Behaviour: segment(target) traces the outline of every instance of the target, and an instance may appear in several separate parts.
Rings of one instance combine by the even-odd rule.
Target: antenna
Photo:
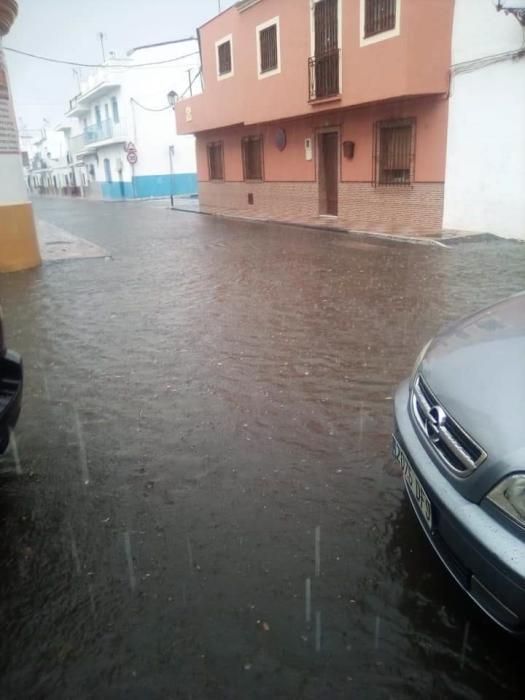
[[[81,74],[80,69],[73,68],[72,71],[74,75],[75,75],[77,80],[79,93],[81,92]]]
[[[103,32],[99,32],[98,35],[100,42],[101,46],[102,58],[103,63],[105,63],[106,59],[104,42],[104,38],[105,36]]]

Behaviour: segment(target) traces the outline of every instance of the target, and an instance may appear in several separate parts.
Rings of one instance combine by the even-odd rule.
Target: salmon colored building
[[[433,233],[442,227],[453,0],[243,0],[199,28],[204,92],[176,104],[177,132],[197,136],[197,165],[201,206],[213,211],[290,221],[333,222],[342,227],[368,231]]]

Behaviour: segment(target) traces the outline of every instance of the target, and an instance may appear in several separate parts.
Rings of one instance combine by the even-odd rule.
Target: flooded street
[[[392,399],[397,383],[410,372],[419,349],[445,323],[525,287],[525,246],[503,241],[461,243],[447,247],[395,243],[315,230],[225,220],[141,204],[110,204],[57,200],[35,202],[36,216],[109,252],[107,257],[51,262],[36,271],[0,276],[0,293],[9,345],[24,355],[27,384],[15,448],[0,462],[0,612],[2,621],[0,697],[5,698],[247,699],[252,698],[523,698],[522,647],[489,624],[460,591],[431,550],[404,495],[400,472],[391,460]]]

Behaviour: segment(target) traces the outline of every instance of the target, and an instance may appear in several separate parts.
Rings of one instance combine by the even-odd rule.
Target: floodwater
[[[27,378],[23,414],[16,436],[16,448],[0,462],[0,613],[1,617],[0,690],[1,698],[135,698],[139,699],[298,698],[523,698],[522,648],[484,619],[456,587],[430,549],[405,498],[399,473],[390,456],[393,393],[426,340],[448,321],[525,287],[525,246],[506,242],[465,243],[447,248],[370,241],[342,234],[224,220],[138,204],[112,204],[50,200],[36,203],[37,216],[106,249],[112,257],[51,263],[38,270],[0,277],[0,293],[10,345],[24,354]]]

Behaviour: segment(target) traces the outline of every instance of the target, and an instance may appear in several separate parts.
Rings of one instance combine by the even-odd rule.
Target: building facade
[[[442,227],[448,105],[447,99],[453,7],[453,0],[298,0],[284,3],[277,0],[243,0],[199,28],[204,92],[179,101],[176,108],[178,133],[196,135],[200,204],[215,211],[285,220],[333,222],[346,228],[371,231],[433,233]]]
[[[84,191],[85,196],[110,200],[119,199],[157,197],[195,193],[197,188],[194,137],[177,135],[173,109],[167,103],[167,93],[174,92],[178,95],[200,91],[198,48],[195,38],[132,49],[125,58],[110,57],[103,66],[81,83],[80,92],[71,100],[66,117],[76,120],[76,125],[70,134],[70,149],[77,163],[82,163],[86,172],[87,182]]]
[[[502,9],[498,12],[494,0],[456,0],[454,18],[445,197],[444,228],[493,234],[525,240],[525,53],[524,44],[525,0],[509,0],[501,3]],[[504,7],[512,10],[505,15]]]
[[[41,130],[41,134],[35,138],[28,138],[24,134],[20,136],[22,152],[25,157],[24,170],[27,188],[31,194],[83,196],[87,188],[87,172],[82,162],[75,159],[71,144],[71,132],[74,128],[72,124],[65,121],[52,129],[45,127]]]

